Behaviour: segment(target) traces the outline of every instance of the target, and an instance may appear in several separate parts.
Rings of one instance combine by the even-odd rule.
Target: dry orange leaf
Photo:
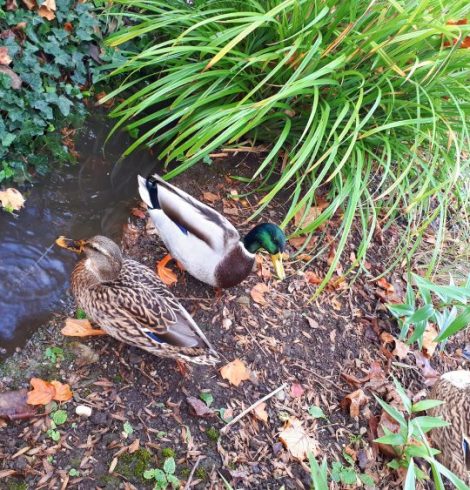
[[[27,403],[31,405],[46,405],[51,402],[54,398],[56,391],[54,385],[39,378],[33,378],[29,381],[33,389],[27,395]]]
[[[390,293],[393,293],[395,289],[394,290],[394,286],[387,281],[383,276],[382,278],[378,279],[377,282],[378,286]]]
[[[267,305],[268,303],[264,296],[265,293],[269,291],[269,288],[266,284],[262,283],[258,283],[251,289],[250,294],[253,300],[257,303],[263,305]]]
[[[204,192],[203,195],[203,200],[207,202],[213,203],[219,200],[220,200],[220,196],[211,192]]]
[[[304,276],[307,282],[307,283],[311,284],[316,285],[320,284],[322,282],[322,278],[319,277],[315,272],[311,271],[306,271]]]
[[[360,408],[366,404],[369,400],[369,397],[366,396],[362,389],[359,389],[346,396],[341,402],[342,408],[349,408],[349,410],[351,417],[358,418],[360,413]]]
[[[0,47],[0,65],[8,65],[12,62],[12,58],[9,56],[9,52],[7,47]]]
[[[157,273],[162,282],[168,286],[172,286],[174,284],[178,281],[176,274],[170,269],[165,265],[171,260],[171,256],[168,255],[161,260],[157,262]]]
[[[0,203],[4,208],[17,211],[21,209],[24,205],[25,199],[21,193],[17,189],[13,188],[8,188],[5,190],[0,192]]]
[[[266,422],[268,421],[268,414],[266,411],[266,403],[262,401],[258,406],[257,405],[253,411],[254,414],[257,419]]]
[[[221,376],[235,386],[239,386],[241,382],[250,379],[250,370],[246,366],[243,361],[237,358],[221,368],[220,370]]]
[[[38,10],[38,14],[45,19],[50,21],[54,19],[55,19],[55,17],[56,5],[55,0],[44,0],[46,1],[42,2]]]
[[[380,336],[383,343],[383,347],[386,348],[389,343],[393,346],[392,355],[396,356],[400,359],[406,358],[410,350],[408,345],[401,341],[397,339],[387,332],[383,331]]]
[[[36,4],[35,0],[22,0],[23,4],[30,10],[32,10],[36,8]]]
[[[68,384],[64,384],[58,381],[53,380],[49,383],[54,387],[55,391],[55,396],[52,398],[55,400],[61,402],[69,401],[72,397],[73,395],[71,390]]]
[[[434,341],[438,335],[438,332],[434,325],[428,324],[425,330],[423,335],[422,346],[422,351],[426,358],[430,359],[433,355],[436,349],[438,344]]]
[[[300,420],[293,417],[287,420],[283,429],[279,435],[280,440],[293,457],[301,461],[305,460],[308,453],[317,454],[317,445],[313,438],[310,437],[305,431]]]
[[[92,327],[89,321],[85,319],[81,319],[67,318],[65,322],[65,326],[62,328],[61,333],[65,336],[72,336],[81,337],[103,335],[107,333],[100,329],[96,329]]]

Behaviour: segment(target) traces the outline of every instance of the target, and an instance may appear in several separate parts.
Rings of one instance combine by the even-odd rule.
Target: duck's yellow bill
[[[84,242],[85,244],[84,240],[75,240],[69,239],[63,236],[61,236],[56,239],[55,243],[59,246],[66,249],[76,253],[81,253],[83,250]]]
[[[283,264],[282,259],[282,253],[278,253],[270,256],[276,273],[276,274],[280,280],[284,280],[286,276],[285,273]]]

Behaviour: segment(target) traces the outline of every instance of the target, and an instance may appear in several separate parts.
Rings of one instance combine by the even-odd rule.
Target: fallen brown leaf
[[[253,412],[256,418],[259,420],[266,422],[268,421],[268,414],[266,411],[266,403],[264,402],[256,406]]]
[[[383,331],[380,335],[382,342],[382,352],[388,357],[390,354],[399,358],[400,359],[406,358],[410,350],[409,346],[403,342],[397,339],[387,332]]]
[[[358,418],[360,414],[360,410],[364,405],[368,403],[369,397],[365,395],[362,389],[359,389],[345,396],[345,398],[341,402],[341,408],[345,409],[349,408],[350,416],[354,418]]]
[[[12,62],[12,58],[9,56],[9,52],[7,47],[0,47],[0,65],[8,65]]]
[[[376,281],[379,287],[390,293],[394,293],[395,289],[393,285],[387,281],[384,277],[382,277]]]
[[[429,360],[423,353],[418,351],[414,351],[413,353],[415,357],[416,361],[416,365],[421,369],[423,377],[424,377],[426,386],[433,386],[439,377],[438,373],[430,364]]]
[[[1,205],[5,208],[9,210],[13,210],[17,211],[21,209],[24,205],[25,199],[21,193],[16,189],[12,188],[8,188],[5,190],[0,192],[0,199]]]
[[[296,226],[301,225],[303,229],[316,220],[323,210],[330,204],[321,197],[316,199],[316,206],[312,206],[307,211],[305,205],[295,214],[294,218],[294,222]]]
[[[38,14],[42,17],[49,21],[55,20],[55,16],[56,6],[55,0],[44,0],[40,5],[38,10]]]
[[[423,334],[422,345],[422,351],[425,357],[429,359],[433,356],[438,344],[434,340],[438,336],[438,332],[436,328],[433,324],[428,324]]]
[[[12,420],[28,418],[34,416],[36,413],[33,407],[27,404],[27,390],[22,390],[0,393],[0,418]]]
[[[317,285],[321,283],[322,282],[322,278],[319,277],[315,272],[311,271],[306,271],[304,276],[306,279],[307,283],[314,285]]]
[[[303,245],[304,245],[308,238],[307,236],[296,236],[298,237],[293,237],[289,239],[289,244],[293,246],[293,247],[297,249],[301,249]],[[312,241],[309,243],[313,243],[313,239]]]
[[[68,384],[64,384],[58,381],[53,380],[49,383],[54,387],[55,391],[55,394],[53,398],[56,401],[63,402],[68,401],[72,398],[73,394]]]
[[[317,453],[317,445],[313,438],[308,435],[304,429],[300,420],[292,417],[288,419],[279,435],[280,440],[293,457],[301,461],[305,460],[308,454],[311,453],[315,456]]]
[[[157,273],[159,277],[165,285],[170,286],[177,283],[178,279],[175,273],[171,269],[165,266],[169,261],[166,257],[161,260],[157,262]]]
[[[265,299],[264,294],[269,291],[269,287],[266,284],[262,283],[258,283],[251,289],[250,294],[253,300],[257,303],[263,305],[263,306],[268,304],[267,300]]]
[[[202,196],[203,200],[207,202],[212,203],[216,202],[220,200],[220,196],[214,193],[210,192],[204,192]]]
[[[65,325],[60,332],[65,336],[72,336],[81,337],[103,335],[107,333],[100,329],[96,329],[92,327],[89,321],[90,320],[82,319],[66,318]]]
[[[239,386],[241,382],[250,379],[250,370],[246,366],[243,361],[237,358],[221,368],[220,370],[221,376],[235,386]]]
[[[50,383],[39,378],[32,378],[30,381],[33,390],[27,393],[27,403],[31,405],[46,405],[52,401],[56,393],[55,387]]]
[[[203,401],[195,397],[190,396],[186,398],[187,402],[193,415],[200,417],[209,417],[214,415],[214,411],[207,406]]]
[[[138,450],[140,446],[140,439],[136,439],[129,445],[128,450],[129,453],[132,454]]]
[[[28,8],[26,9],[32,10],[36,8],[37,6],[35,0],[22,0],[22,3]]]

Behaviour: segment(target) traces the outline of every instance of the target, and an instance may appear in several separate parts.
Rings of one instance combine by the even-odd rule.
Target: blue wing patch
[[[165,342],[164,341],[154,333],[150,331],[145,331],[146,335],[153,340],[161,344]]]
[[[179,224],[175,222],[175,223],[182,232],[186,235],[188,235],[188,230],[186,228]]]

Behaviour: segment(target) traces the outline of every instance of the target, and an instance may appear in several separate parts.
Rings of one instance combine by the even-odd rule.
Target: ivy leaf
[[[163,469],[165,473],[170,475],[174,474],[176,467],[175,461],[173,457],[170,457],[165,460],[163,467]]]
[[[60,425],[64,424],[67,420],[68,416],[67,412],[64,410],[58,410],[52,413],[51,417],[52,419],[56,425]]]
[[[208,407],[210,407],[214,400],[214,399],[213,395],[209,392],[201,392],[199,396],[200,396],[201,400],[203,400],[207,406]]]

